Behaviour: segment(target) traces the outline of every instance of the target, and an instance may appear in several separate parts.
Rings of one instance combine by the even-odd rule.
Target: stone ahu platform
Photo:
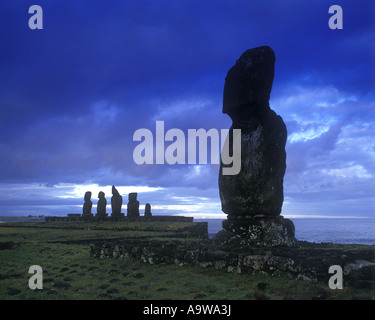
[[[92,242],[90,246],[90,254],[92,258],[103,259],[111,258],[127,260],[129,259],[157,265],[174,264],[179,266],[194,265],[206,268],[212,268],[229,272],[259,274],[274,276],[284,276],[288,278],[328,283],[331,276],[328,269],[334,265],[340,265],[343,271],[343,285],[362,289],[375,289],[375,246],[359,245],[350,245],[323,243],[320,244],[296,241],[293,246],[278,246],[270,247],[248,246],[242,249],[234,247],[228,244],[218,243],[211,239],[196,241],[156,240],[128,239],[124,241],[100,241]]]
[[[88,217],[80,214],[69,214],[66,216],[49,216],[45,217],[45,222],[54,221],[94,221],[92,222],[99,221],[156,221],[179,222],[192,222],[194,218],[193,217],[177,216],[170,216],[164,215],[147,217],[143,216],[140,216],[136,218],[129,218],[123,214],[119,217],[106,216],[104,217],[92,216]]]
[[[172,239],[157,240],[151,239],[99,240],[90,242],[90,256],[99,259],[113,258],[125,260],[129,259],[157,265],[174,264],[179,266],[192,265],[231,272],[269,275],[327,283],[332,275],[329,271],[330,267],[335,265],[342,267],[344,285],[351,286],[360,289],[375,289],[375,246],[350,244],[314,243],[297,241],[294,237],[294,225],[291,221],[280,216],[271,218],[260,216],[256,216],[245,220],[239,219],[223,220],[223,230],[219,231],[212,239],[207,239],[207,228],[200,228],[201,236],[194,234],[196,239],[185,239],[181,241]],[[185,217],[168,217],[168,219],[181,219]],[[153,219],[164,219],[154,215]]]

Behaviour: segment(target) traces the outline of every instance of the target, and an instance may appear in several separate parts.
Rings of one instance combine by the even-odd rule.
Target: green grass
[[[310,299],[321,289],[326,291],[329,299],[349,299],[359,291],[349,288],[341,290],[330,290],[326,284],[318,284],[306,281],[260,275],[238,274],[207,268],[187,266],[181,267],[174,265],[151,265],[135,261],[112,259],[99,260],[90,257],[90,249],[88,243],[74,244],[65,243],[64,241],[143,236],[156,237],[165,231],[167,225],[163,222],[164,226],[154,226],[155,230],[165,230],[163,231],[151,231],[143,226],[137,227],[137,231],[120,231],[109,228],[105,230],[68,228],[67,223],[63,229],[40,227],[26,225],[0,226],[0,244],[13,243],[10,249],[0,250],[0,299],[39,299],[43,300],[68,299],[95,300],[106,299],[180,299],[184,300],[201,299],[255,300],[254,294],[258,289],[259,283],[267,283],[265,293],[268,299],[282,299],[287,296],[296,299]],[[31,290],[28,286],[29,279],[32,275],[27,273],[30,265],[40,265],[43,270],[43,290]],[[167,227],[176,230],[176,225]],[[142,227],[148,231],[141,231]]]
[[[13,241],[17,241],[21,242],[26,239],[29,241],[43,241],[47,242],[66,241],[82,241],[102,239],[121,239],[142,237],[153,238],[160,238],[165,237],[172,238],[181,230],[191,225],[191,223],[179,222],[168,223],[168,222],[108,222],[94,223],[96,222],[68,222],[62,221],[60,222],[14,222],[4,223],[0,225],[0,241],[5,237],[9,237]]]
[[[134,221],[128,221],[124,222],[120,221],[105,221],[101,222],[81,221],[53,221],[49,222],[9,222],[1,226],[4,227],[12,227],[54,229],[84,230],[97,230],[120,231],[173,231],[175,232],[195,224],[191,222],[175,222],[159,221],[155,222],[147,221],[138,222]]]

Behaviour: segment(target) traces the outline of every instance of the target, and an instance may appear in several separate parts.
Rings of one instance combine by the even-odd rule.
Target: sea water
[[[375,245],[375,219],[364,219],[359,218],[355,219],[343,218],[297,218],[292,220],[295,226],[295,236],[297,240],[319,243],[325,242],[347,244],[358,244]],[[222,229],[222,219],[193,219],[197,222],[204,221],[208,222],[208,233],[210,238]]]

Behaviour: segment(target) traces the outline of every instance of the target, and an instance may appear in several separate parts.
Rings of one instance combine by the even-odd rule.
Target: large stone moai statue
[[[291,245],[295,244],[294,231],[294,225],[291,221],[280,216],[283,202],[283,179],[286,168],[286,156],[285,147],[287,136],[287,130],[282,118],[270,108],[269,101],[274,75],[275,54],[270,47],[265,46],[248,50],[242,54],[235,64],[228,72],[225,80],[223,102],[223,112],[229,115],[233,122],[229,131],[231,135],[234,129],[241,129],[241,171],[235,175],[223,175],[222,169],[226,166],[221,162],[219,177],[219,187],[222,210],[228,215],[228,219],[223,222],[223,231],[220,235],[222,239],[226,238],[226,242],[240,241],[241,245],[258,245],[262,246]]]
[[[99,201],[98,199],[97,208],[97,212],[96,216],[100,218],[104,218],[108,216],[108,215],[106,212],[107,201],[105,197],[105,193],[101,191],[100,191],[98,195]]]
[[[140,216],[139,213],[139,201],[137,201],[137,193],[129,193],[128,199],[129,201],[127,205],[127,214],[128,218],[132,219],[136,219]]]
[[[123,217],[123,213],[121,211],[122,206],[123,202],[123,198],[122,197],[119,193],[115,186],[112,186],[112,193],[111,202],[112,212],[111,217],[118,218]]]
[[[85,219],[90,219],[93,215],[91,212],[92,206],[91,195],[93,194],[89,191],[87,191],[84,196],[84,200],[83,211],[82,217]]]

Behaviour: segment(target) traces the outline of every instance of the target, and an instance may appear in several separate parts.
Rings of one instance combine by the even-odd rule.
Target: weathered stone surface
[[[121,211],[123,200],[122,196],[119,193],[115,186],[112,186],[112,195],[111,202],[112,212],[111,216],[116,218],[121,217],[124,215],[121,212]]]
[[[129,193],[129,197],[128,195],[129,201],[127,205],[127,217],[131,219],[135,219],[139,218],[139,201],[137,201],[137,193]]]
[[[221,164],[219,179],[219,187],[223,213],[228,214],[228,218],[247,215],[253,216],[261,214],[268,216],[276,216],[280,214],[283,201],[283,179],[286,168],[286,157],[285,146],[287,135],[286,127],[281,117],[270,109],[269,102],[274,74],[275,55],[270,47],[260,47],[244,52],[236,63],[228,72],[225,82],[223,104],[223,112],[229,115],[233,121],[230,132],[234,129],[241,129],[241,171],[236,175],[222,175],[222,169],[225,165]]]
[[[116,240],[112,241],[101,241],[91,244],[90,256],[100,259],[112,258],[136,260],[151,264],[197,265],[206,268],[213,268],[229,272],[259,274],[278,276],[285,276],[295,279],[314,281],[322,281],[326,284],[332,275],[328,272],[331,265],[341,265],[344,271],[344,281],[346,285],[357,287],[359,283],[366,284],[366,288],[371,288],[368,284],[374,282],[374,246],[358,246],[354,249],[352,245],[322,244],[316,244],[305,242],[297,242],[297,248],[284,246],[276,247],[263,247],[255,246],[244,249],[234,249],[229,245],[216,245],[210,240],[187,242],[132,239],[121,241]],[[361,257],[360,263],[357,258]]]
[[[266,247],[283,246],[293,246],[296,244],[294,223],[290,220],[279,217],[272,219],[247,219],[225,220],[223,222],[223,227],[224,229],[214,236],[213,240],[214,242],[232,246],[236,248],[244,248],[252,246]]]

